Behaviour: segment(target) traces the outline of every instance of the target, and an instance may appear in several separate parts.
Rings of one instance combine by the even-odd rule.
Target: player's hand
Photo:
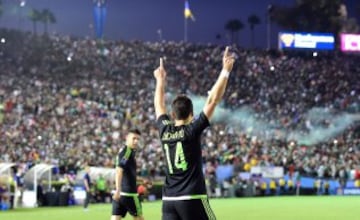
[[[227,46],[224,52],[223,59],[223,69],[227,71],[227,72],[231,72],[233,67],[233,65],[235,61],[235,57],[230,53],[229,48],[228,46]]]
[[[164,66],[163,62],[163,58],[160,58],[160,64],[158,68],[154,71],[154,76],[157,80],[161,80],[165,79],[166,75],[167,74],[165,69]]]
[[[120,191],[115,191],[115,192],[112,197],[114,199],[112,200],[119,201],[121,196],[120,194]]]

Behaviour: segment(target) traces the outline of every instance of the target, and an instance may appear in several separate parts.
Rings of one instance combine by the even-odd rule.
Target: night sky
[[[163,39],[178,41],[183,40],[184,36],[184,0],[107,0],[107,9],[108,11],[105,29],[105,37],[111,39],[156,41],[160,39],[157,30],[161,29]],[[269,4],[287,5],[288,6],[293,4],[296,0],[189,0],[190,8],[196,19],[196,22],[188,21],[188,41],[196,43],[220,43],[224,44],[228,43],[224,26],[229,19],[239,19],[245,24],[245,28],[241,31],[239,42],[240,46],[250,47],[250,36],[249,25],[247,25],[247,19],[250,14],[255,14],[261,18],[261,24],[255,27],[255,46],[260,47],[266,47],[266,22],[265,15]],[[26,30],[32,30],[32,24],[26,17],[31,8],[42,9],[49,8],[55,15],[57,20],[57,24],[49,26],[49,31],[58,33],[62,35],[89,36],[93,36],[93,32],[90,24],[94,23],[92,10],[93,6],[92,0],[27,0],[24,8],[21,11],[18,6],[20,0],[3,0],[5,5],[5,11],[3,15],[0,19],[0,27],[9,27]],[[277,33],[280,29],[276,25],[272,25],[272,46],[276,48],[277,42]],[[349,15],[356,13],[352,11],[356,2],[355,0],[347,0]],[[38,30],[43,32],[43,26],[38,23]],[[218,41],[215,37],[218,33],[223,37]]]

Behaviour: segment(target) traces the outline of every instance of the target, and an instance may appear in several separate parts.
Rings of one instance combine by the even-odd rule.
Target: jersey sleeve
[[[171,121],[168,115],[164,114],[160,116],[157,120],[157,126],[160,134],[162,134],[166,126],[170,124],[171,122]]]
[[[118,155],[116,161],[116,167],[120,167],[124,169],[127,165],[131,154],[131,150],[128,148],[124,148],[126,149],[122,149]]]
[[[201,134],[201,132],[207,128],[210,124],[208,119],[204,113],[205,112],[201,112],[198,118],[195,119],[192,124],[192,128],[194,133],[197,134]]]

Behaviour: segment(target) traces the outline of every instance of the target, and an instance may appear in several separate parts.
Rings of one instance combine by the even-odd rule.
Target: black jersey
[[[197,196],[206,195],[205,181],[202,169],[201,136],[203,130],[209,126],[209,122],[205,114],[202,112],[199,116],[189,124],[180,126],[175,126],[173,122],[171,122],[168,115],[161,115],[157,121],[162,146],[167,166],[166,178],[163,190],[163,197],[176,197],[182,199],[196,198]]]
[[[126,146],[122,149],[121,149],[117,157],[116,161],[116,165],[117,167],[121,167],[123,170],[123,175],[121,185],[121,191],[127,193],[135,193],[137,192],[136,183],[136,168],[135,151],[128,147]]]

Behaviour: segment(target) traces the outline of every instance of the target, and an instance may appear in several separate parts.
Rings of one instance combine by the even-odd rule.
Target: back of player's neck
[[[185,125],[187,121],[185,120],[175,120],[175,126],[180,126]]]
[[[184,120],[175,120],[175,126],[179,126],[186,125],[190,123],[192,119],[192,117],[190,117]]]

